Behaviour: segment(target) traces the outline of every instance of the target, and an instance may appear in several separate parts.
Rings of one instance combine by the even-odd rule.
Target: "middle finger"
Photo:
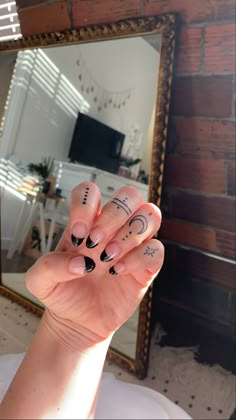
[[[86,244],[88,248],[93,248],[102,243],[103,242],[107,242],[126,222],[132,215],[141,205],[143,203],[143,199],[141,194],[134,186],[126,185],[118,190],[108,203],[104,206],[102,210],[100,215],[96,221],[93,227],[87,240]]]

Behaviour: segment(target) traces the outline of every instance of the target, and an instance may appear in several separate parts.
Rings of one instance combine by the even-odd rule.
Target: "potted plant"
[[[53,172],[54,166],[54,159],[49,157],[47,158],[43,158],[43,160],[39,163],[38,164],[30,163],[28,166],[29,171],[33,174],[37,174],[39,177],[42,183],[42,192],[46,195],[47,195],[50,189],[52,181],[52,178],[50,181],[50,178]]]

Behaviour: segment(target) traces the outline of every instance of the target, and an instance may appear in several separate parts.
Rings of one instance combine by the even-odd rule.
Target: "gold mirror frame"
[[[19,39],[15,41],[0,42],[0,52],[14,51],[26,49],[68,45],[98,41],[123,38],[134,36],[157,34],[161,34],[161,47],[159,73],[153,141],[151,169],[149,181],[149,201],[154,203],[160,206],[167,134],[173,69],[176,32],[176,24],[177,18],[175,14],[167,14],[157,16],[137,18],[106,24],[102,24],[59,32],[36,35]],[[111,347],[108,352],[109,359],[139,377],[140,379],[145,377],[147,370],[150,339],[150,328],[152,296],[152,287],[150,287],[143,299],[140,306],[136,350],[136,358],[132,359],[116,350]],[[42,316],[44,310],[24,297],[14,292],[10,289],[3,285],[0,277],[0,294],[13,300],[31,311],[38,316]]]

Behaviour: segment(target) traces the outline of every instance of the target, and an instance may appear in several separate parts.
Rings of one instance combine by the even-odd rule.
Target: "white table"
[[[40,222],[41,251],[43,255],[44,254],[49,252],[51,248],[53,237],[54,230],[56,222],[62,226],[66,226],[68,219],[68,212],[67,212],[63,202],[56,203],[55,199],[47,199],[46,201],[45,208],[43,203],[32,198],[31,196],[27,195],[27,199],[22,203],[22,207],[20,212],[18,221],[16,225],[12,241],[11,241],[7,256],[8,259],[11,259],[17,250],[21,253],[27,236],[35,220],[39,218]],[[46,242],[45,222],[50,220],[50,225],[48,237]],[[24,223],[25,215],[28,209],[28,206],[30,206],[29,215]]]

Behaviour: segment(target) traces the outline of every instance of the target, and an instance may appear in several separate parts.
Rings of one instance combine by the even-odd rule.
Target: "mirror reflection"
[[[13,75],[2,118],[0,152],[1,161],[0,176],[2,191],[1,209],[2,255],[2,283],[18,293],[39,304],[35,298],[24,288],[24,273],[40,255],[54,249],[67,223],[70,192],[73,187],[84,180],[95,182],[101,190],[103,204],[110,200],[115,190],[128,183],[139,189],[146,201],[148,197],[148,182],[150,170],[160,51],[160,34],[52,48],[21,51],[16,55],[5,53],[1,55],[1,62],[11,62],[16,58]],[[111,347],[134,359],[135,355],[139,310],[115,333]]]

